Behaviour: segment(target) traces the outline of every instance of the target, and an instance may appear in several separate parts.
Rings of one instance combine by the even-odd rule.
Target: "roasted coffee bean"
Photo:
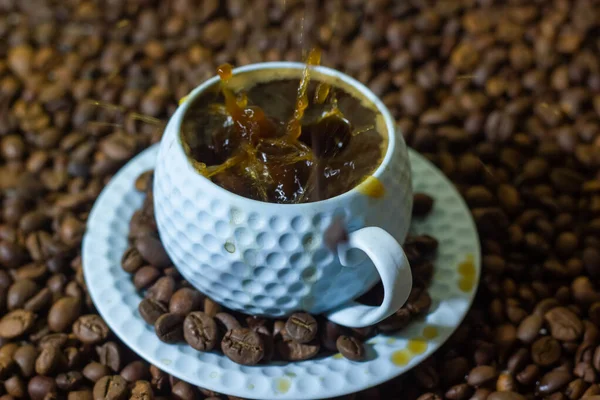
[[[198,395],[196,389],[191,385],[183,381],[180,381],[174,385],[173,384],[172,393],[175,398],[179,400],[189,400],[196,399]]]
[[[93,394],[92,390],[88,389],[85,390],[71,391],[68,393],[67,400],[93,400]]]
[[[546,313],[554,308],[558,307],[560,304],[557,299],[553,298],[545,298],[547,299],[542,300],[535,306],[534,311],[535,314],[540,316],[543,317]]]
[[[38,312],[43,310],[47,308],[51,304],[52,300],[52,294],[48,288],[44,288],[26,302],[23,309],[34,312]]]
[[[48,375],[57,371],[65,367],[67,363],[65,356],[59,348],[51,346],[48,346],[42,349],[35,362],[35,370],[37,374],[42,375]]]
[[[148,381],[138,380],[131,389],[131,393],[130,400],[152,400],[154,397],[153,391],[151,385]]]
[[[184,318],[180,315],[171,313],[167,313],[160,316],[156,321],[154,325],[155,330],[156,334],[160,340],[166,343],[176,343],[183,340],[183,324]]]
[[[497,373],[496,369],[492,366],[486,365],[481,365],[476,367],[470,371],[467,377],[467,381],[469,385],[476,387],[481,386],[497,378]]]
[[[135,182],[135,186],[136,190],[137,190],[144,193],[148,191],[152,184],[153,175],[154,171],[153,170],[149,170],[144,172],[137,177]]]
[[[291,361],[299,361],[309,359],[315,356],[320,351],[320,342],[317,340],[304,344],[299,343],[295,341],[285,332],[281,337],[276,340],[275,345],[277,352],[284,360]]]
[[[101,317],[95,314],[87,314],[89,315],[84,315],[78,318],[73,325],[73,332],[82,343],[86,344],[95,344],[104,341],[107,337],[109,333],[108,327]]]
[[[159,301],[155,300],[151,298],[145,298],[139,303],[138,310],[144,321],[149,324],[153,325],[160,316],[167,313],[168,311],[167,307]]]
[[[418,385],[422,388],[426,390],[432,390],[438,387],[440,380],[439,375],[433,366],[429,363],[419,365],[414,372],[414,377]]]
[[[337,346],[337,341],[340,336],[344,333],[344,328],[337,324],[331,321],[326,321],[322,327],[319,331],[320,335],[320,341],[324,348],[330,351],[338,351]]]
[[[203,301],[203,297],[199,291],[189,288],[185,287],[176,291],[171,298],[169,302],[169,312],[171,313],[178,314],[184,316],[188,314],[193,311],[197,311],[201,309]]]
[[[134,286],[139,290],[144,289],[149,287],[158,279],[160,275],[160,271],[156,268],[152,266],[143,266],[136,271],[133,278]]]
[[[420,288],[413,287],[406,304],[406,308],[414,315],[420,315],[428,311],[431,305],[432,301],[430,296],[428,292]]]
[[[145,296],[164,303],[168,303],[172,296],[176,286],[175,280],[171,277],[166,276],[159,279],[148,289]]]
[[[11,339],[22,335],[33,327],[35,316],[31,311],[17,309],[3,316],[0,320],[0,338]]]
[[[414,216],[421,217],[425,216],[430,213],[433,208],[434,202],[433,198],[427,194],[423,193],[415,193],[413,201],[413,210],[412,212]]]
[[[61,390],[66,391],[71,391],[77,388],[82,384],[84,380],[84,376],[80,372],[76,371],[69,371],[71,372],[63,373],[57,375],[56,380],[57,387]]]
[[[151,382],[154,388],[158,391],[163,391],[169,384],[169,378],[167,374],[159,369],[155,365],[150,365]]]
[[[233,361],[239,364],[246,365],[254,365],[261,361],[264,355],[264,344],[259,334],[247,328],[232,329],[226,333],[221,342],[221,348],[224,354]]]
[[[13,243],[6,241],[0,241],[0,264],[4,265],[5,267],[10,269],[19,267],[25,263],[30,259],[26,249],[17,243]],[[7,212],[5,209],[5,213]]]
[[[318,329],[317,321],[310,314],[304,313],[295,313],[290,316],[287,321],[285,327],[287,334],[294,340],[299,343],[307,343],[311,341],[316,337]]]
[[[183,323],[183,335],[186,342],[193,348],[200,351],[209,351],[213,349],[217,343],[218,335],[218,329],[215,320],[202,312],[193,312],[187,315]]]
[[[447,390],[445,394],[445,398],[452,400],[459,400],[468,398],[473,391],[471,387],[464,383],[460,384],[454,386]]]
[[[37,284],[31,280],[27,279],[22,279],[14,282],[9,288],[6,297],[6,302],[8,310],[13,310],[19,308],[23,308],[26,302],[30,299],[40,290]]]
[[[98,399],[117,400],[126,399],[128,394],[127,383],[121,376],[115,375],[110,376],[106,376],[102,378],[95,383],[93,391],[93,395],[94,399]]]
[[[82,371],[83,376],[89,380],[93,382],[97,382],[101,378],[110,374],[111,372],[107,366],[97,362],[91,362],[84,367]]]
[[[221,312],[222,308],[220,305],[211,299],[207,297],[203,299],[203,307],[204,313],[211,317],[213,317],[220,312]]]
[[[546,395],[551,394],[562,388],[569,383],[572,379],[572,375],[567,371],[551,371],[544,375],[540,380],[538,387],[538,392],[542,395]]]
[[[520,348],[510,356],[507,362],[507,370],[513,374],[522,370],[530,361],[530,354],[528,350],[524,348]]]
[[[83,361],[84,352],[74,347],[67,347],[64,351],[67,362],[67,368],[71,369],[78,368],[83,364],[84,360]]]
[[[68,334],[62,333],[54,333],[52,334],[48,334],[42,337],[39,341],[38,346],[42,349],[49,347],[54,347],[61,348],[65,347],[68,343],[70,338]]]
[[[520,324],[517,331],[517,335],[518,339],[525,343],[529,343],[533,342],[538,335],[543,323],[543,319],[539,315],[533,314],[523,319]]]
[[[48,325],[51,330],[55,332],[64,332],[72,326],[72,325],[79,316],[81,311],[81,299],[68,296],[60,299],[53,304],[48,314]]]
[[[35,362],[37,358],[38,354],[37,350],[33,345],[29,344],[25,344],[17,349],[14,354],[13,358],[15,362],[18,366],[21,374],[25,377],[30,377],[34,374],[35,370]]]
[[[338,351],[346,358],[355,361],[362,361],[365,356],[365,352],[363,344],[359,341],[353,337],[343,335],[338,337],[336,344]]]
[[[533,361],[538,365],[543,367],[547,367],[552,365],[559,361],[561,354],[561,347],[558,341],[553,338],[548,336],[544,336],[534,342],[531,348],[531,356]]]
[[[598,377],[597,378],[597,373],[593,367],[591,363],[585,362],[580,362],[576,364],[576,365],[573,371],[574,375],[582,379],[586,382],[592,383],[596,381]]]
[[[377,324],[377,328],[383,332],[395,332],[407,326],[411,320],[412,314],[408,308],[402,308],[381,322]]]
[[[49,398],[53,398],[49,396],[56,395],[57,387],[54,379],[49,377],[41,376],[35,376],[30,379],[27,387],[27,391],[29,396],[32,400],[43,400]]]
[[[516,378],[518,382],[524,385],[528,385],[536,381],[540,373],[540,370],[538,366],[534,364],[529,364],[531,365],[526,366],[522,371],[517,374]]]
[[[116,372],[120,371],[121,367],[122,359],[121,352],[118,345],[113,342],[108,342],[100,346],[96,347],[96,349],[100,362],[104,365],[108,366],[112,371]]]
[[[469,370],[469,363],[467,359],[463,357],[457,357],[446,360],[443,364],[443,370],[447,372],[441,376],[444,383],[448,386],[463,381]]]
[[[545,320],[548,322],[552,336],[558,340],[571,341],[579,339],[583,333],[583,325],[579,317],[570,310],[564,307],[557,307],[547,312],[544,316]]]
[[[512,374],[505,372],[500,374],[496,383],[496,390],[501,391],[512,391],[517,389],[517,385],[514,378]]]
[[[128,272],[133,274],[140,268],[144,265],[144,260],[135,247],[129,247],[125,252],[122,257],[121,261],[121,265],[124,271]]]
[[[282,335],[285,331],[285,322],[287,321],[277,320],[276,320],[273,325],[273,336],[275,337],[282,336]]]
[[[12,396],[16,398],[20,398],[25,397],[26,393],[26,387],[25,383],[19,376],[14,376],[4,381],[4,387],[8,395]]]
[[[232,315],[224,312],[220,312],[214,316],[214,320],[216,324],[219,331],[219,336],[222,337],[228,330],[238,329],[242,327],[238,320]]]
[[[162,269],[169,267],[172,263],[160,240],[153,236],[147,235],[138,238],[135,243],[135,247],[138,251],[142,258],[155,268]]]
[[[266,363],[270,362],[273,358],[275,351],[275,344],[273,336],[271,332],[267,326],[263,325],[259,325],[251,329],[258,333],[263,343],[264,347],[264,353],[263,357],[261,361]]]
[[[495,346],[491,343],[485,342],[479,342],[475,351],[474,356],[475,363],[478,365],[483,365],[491,362],[495,356],[496,350]]]
[[[125,366],[121,371],[120,375],[128,382],[134,382],[151,378],[148,366],[144,362],[140,361],[133,361]]]

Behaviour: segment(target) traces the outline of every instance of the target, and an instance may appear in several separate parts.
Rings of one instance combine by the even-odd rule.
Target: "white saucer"
[[[476,292],[480,274],[480,250],[477,232],[469,210],[463,200],[449,180],[427,160],[412,150],[410,154],[414,191],[427,193],[435,198],[435,206],[431,214],[424,220],[414,219],[411,229],[412,234],[429,234],[440,240],[432,283],[429,289],[433,302],[430,312],[424,319],[412,322],[407,328],[391,336],[379,335],[367,341],[367,362],[352,362],[338,355],[300,362],[271,364],[249,367],[235,364],[222,354],[198,352],[186,344],[170,345],[159,341],[150,325],[141,318],[137,308],[141,298],[127,273],[120,268],[121,257],[127,246],[127,235],[130,218],[143,203],[143,195],[134,190],[134,182],[140,173],[154,167],[159,147],[154,145],[137,156],[118,172],[99,196],[89,217],[82,250],[83,266],[87,287],[98,311],[112,330],[122,341],[143,358],[166,372],[195,385],[224,394],[253,399],[317,399],[338,396],[363,390],[403,374],[425,359],[445,342],[467,313]]]

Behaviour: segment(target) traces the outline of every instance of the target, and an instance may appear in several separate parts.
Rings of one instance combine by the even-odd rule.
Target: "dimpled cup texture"
[[[325,201],[301,204],[271,204],[248,199],[226,191],[199,174],[187,160],[178,131],[189,100],[181,105],[168,124],[161,142],[154,178],[154,196],[156,220],[162,241],[173,262],[183,276],[199,290],[228,308],[257,315],[279,317],[301,310],[317,314],[337,307],[359,296],[378,282],[379,276],[371,261],[361,252],[351,253],[351,265],[343,267],[336,256],[323,244],[323,235],[333,218],[342,216],[350,232],[369,226],[376,226],[388,231],[400,244],[405,240],[410,223],[412,204],[412,186],[408,154],[402,135],[394,128],[389,113],[386,124],[393,137],[389,138],[389,147],[380,168],[375,173],[385,189],[383,197],[373,198],[356,189]],[[300,72],[304,65],[293,63],[264,63],[266,67],[295,68]],[[215,82],[214,78],[198,87],[189,97],[193,97]],[[251,73],[253,66],[238,69],[235,73]],[[328,68],[318,67],[325,74],[341,74]]]

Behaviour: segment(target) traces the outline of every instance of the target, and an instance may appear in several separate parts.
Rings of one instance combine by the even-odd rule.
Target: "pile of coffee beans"
[[[354,75],[383,99],[399,122],[408,143],[438,165],[455,183],[473,211],[482,240],[483,277],[473,308],[450,341],[424,363],[398,379],[346,398],[351,399],[455,400],[596,399],[600,396],[600,182],[600,45],[598,41],[600,4],[593,0],[335,0],[324,2],[292,0],[112,0],[106,3],[89,0],[49,1],[0,0],[0,315],[0,399],[180,398],[227,398],[184,383],[143,362],[120,343],[97,317],[86,291],[81,269],[80,246],[89,209],[107,181],[131,157],[161,138],[162,126],[182,98],[225,61],[237,66],[259,61],[300,60],[303,50],[318,43],[323,49],[323,63]]]
[[[153,211],[152,171],[146,171],[135,180],[135,188],[146,195],[141,208],[135,212],[130,221],[129,239],[131,244],[122,256],[121,267],[131,275],[135,288],[146,293],[138,308],[139,313],[146,322],[154,326],[155,333],[160,340],[167,343],[185,342],[198,351],[219,350],[236,363],[247,365],[254,365],[260,362],[267,363],[274,360],[295,361],[310,359],[322,353],[340,352],[346,358],[356,361],[364,359],[363,341],[381,332],[390,333],[397,331],[408,325],[410,321],[427,313],[431,304],[431,299],[427,290],[434,269],[432,261],[438,246],[437,239],[427,235],[408,237],[404,249],[410,262],[415,282],[407,303],[393,315],[375,326],[357,329],[347,329],[323,318],[305,313],[295,313],[286,320],[270,320],[236,312],[224,308],[192,287],[177,271],[161,243]],[[414,195],[414,217],[425,218],[433,207],[433,199],[423,192]],[[383,286],[378,284],[358,300],[368,304],[379,305],[383,299]],[[334,223],[326,235],[331,243],[336,237],[339,242],[348,236],[341,224]]]

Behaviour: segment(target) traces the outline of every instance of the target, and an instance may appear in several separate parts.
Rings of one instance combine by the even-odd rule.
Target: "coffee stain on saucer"
[[[439,333],[437,328],[433,326],[426,326],[423,330],[423,336],[427,339],[433,339],[437,337]]]
[[[288,392],[291,386],[291,381],[287,379],[282,378],[278,378],[276,382],[276,390],[280,393],[284,394]]]
[[[407,349],[413,354],[417,355],[422,354],[426,351],[428,347],[428,343],[426,339],[424,338],[415,338],[409,340],[407,345]]]
[[[463,262],[459,263],[458,270],[460,277],[458,284],[459,289],[464,292],[470,292],[474,288],[476,281],[476,270],[475,266],[474,257],[472,254],[468,254]]]
[[[439,335],[438,328],[428,325],[423,328],[422,337],[416,337],[408,340],[406,347],[394,352],[391,357],[391,362],[395,365],[401,367],[408,365],[413,358],[426,352],[429,346],[429,341],[435,338]]]
[[[406,349],[402,349],[402,350],[395,351],[392,355],[391,359],[393,364],[399,366],[405,366],[409,363],[412,358],[412,354]]]

